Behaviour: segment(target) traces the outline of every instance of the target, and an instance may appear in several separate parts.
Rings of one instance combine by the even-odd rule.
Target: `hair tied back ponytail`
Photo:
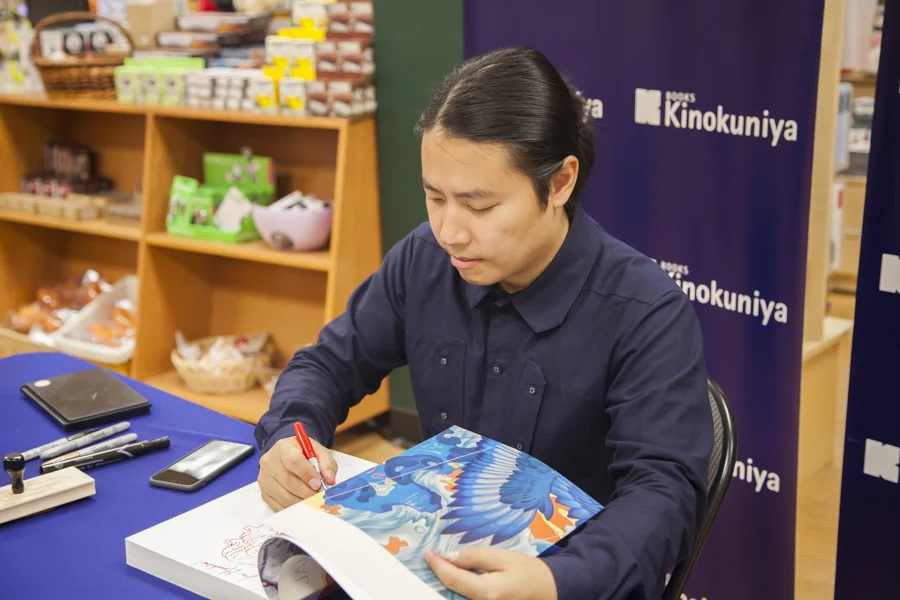
[[[508,47],[471,58],[456,67],[442,82],[417,122],[416,133],[420,138],[427,131],[437,127],[450,136],[475,142],[503,144],[508,150],[514,167],[529,177],[542,207],[547,207],[551,179],[557,173],[568,156],[575,156],[579,162],[578,177],[565,208],[570,219],[575,213],[580,194],[593,166],[595,137],[589,104],[580,91],[568,82],[542,53],[529,47]]]

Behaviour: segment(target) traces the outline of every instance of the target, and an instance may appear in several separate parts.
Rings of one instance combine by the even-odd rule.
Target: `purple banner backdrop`
[[[605,229],[655,260],[675,278],[694,303],[704,329],[709,373],[721,384],[734,407],[740,440],[732,486],[683,597],[712,600],[781,600],[793,597],[799,400],[808,214],[823,0],[732,2],[709,0],[675,3],[666,1],[570,0],[554,3],[537,0],[469,0],[464,5],[465,49],[467,57],[502,46],[524,44],[544,52],[584,94],[596,120],[598,147],[595,169],[585,193],[584,205]]]
[[[900,594],[898,571],[900,564],[900,517],[900,403],[897,391],[897,369],[900,364],[900,168],[900,2],[889,0],[885,4],[882,42],[869,161],[857,288],[856,315],[853,338],[839,528],[835,600],[855,600],[859,598],[897,598]]]

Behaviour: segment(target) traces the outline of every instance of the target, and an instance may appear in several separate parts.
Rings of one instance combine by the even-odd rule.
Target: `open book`
[[[322,600],[339,587],[354,600],[461,599],[444,587],[423,559],[428,548],[442,554],[476,544],[518,551],[530,556],[546,555],[556,550],[555,544],[602,510],[602,506],[560,474],[529,455],[459,427],[453,427],[379,465],[332,451],[338,466],[338,484],[276,514],[265,505],[254,483],[126,539],[127,564],[209,598],[231,598],[253,600]]]
[[[262,499],[258,484],[254,482],[196,508],[126,538],[126,564],[208,598],[224,598],[242,600],[268,600],[259,578],[257,554],[262,543],[280,532],[266,525],[266,520],[275,514]],[[331,451],[338,466],[337,481],[344,481],[376,465],[339,452]],[[324,580],[320,574],[320,580],[324,589]]]
[[[535,556],[554,552],[555,544],[602,510],[602,506],[563,476],[531,456],[456,426],[307,500],[279,512],[264,522],[278,533],[262,543],[257,556],[261,583],[270,600],[312,600],[326,597],[336,582],[354,600],[453,599],[462,598],[445,588],[424,560],[424,552],[429,549],[441,554],[475,545],[487,545]]]

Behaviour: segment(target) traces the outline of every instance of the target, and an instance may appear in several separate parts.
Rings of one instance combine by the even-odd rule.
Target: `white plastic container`
[[[82,335],[87,336],[94,325],[108,322],[117,301],[128,299],[137,307],[138,285],[138,277],[131,275],[122,278],[113,285],[111,290],[100,295],[82,309],[77,316],[70,320],[56,332],[56,350],[90,361],[114,365],[121,365],[128,362],[133,356],[135,345],[133,338],[125,341],[118,348],[87,342],[79,339]]]

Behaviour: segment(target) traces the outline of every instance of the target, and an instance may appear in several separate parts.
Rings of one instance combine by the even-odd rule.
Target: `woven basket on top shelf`
[[[178,353],[177,349],[172,350],[171,359],[176,370],[188,388],[195,392],[220,395],[242,393],[259,384],[258,371],[270,365],[275,349],[270,337],[262,351],[256,355],[243,359],[210,363],[184,359]],[[218,336],[199,339],[194,342],[204,352],[217,340]]]
[[[134,49],[134,44],[130,34],[115,21],[87,12],[64,12],[44,18],[36,26],[31,46],[32,61],[40,74],[47,96],[54,98],[75,98],[116,100],[115,73],[116,67],[121,66]],[[103,21],[111,24],[118,29],[129,43],[129,50],[127,54],[112,54],[96,53],[88,51],[78,56],[68,56],[60,61],[41,56],[40,45],[40,35],[45,28],[71,21]]]

